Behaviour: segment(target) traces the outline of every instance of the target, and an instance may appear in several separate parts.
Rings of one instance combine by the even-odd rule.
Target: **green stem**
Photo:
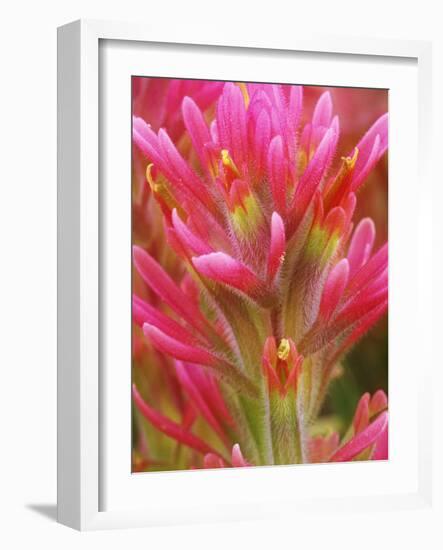
[[[271,419],[271,428],[274,456],[276,464],[292,464],[305,462],[303,416],[294,391],[289,391],[285,397],[281,396],[278,392],[274,392],[270,397]]]
[[[271,434],[270,429],[270,414],[269,405],[267,401],[267,396],[265,391],[261,391],[259,399],[251,399],[246,396],[241,396],[239,400],[242,411],[249,430],[253,437],[258,451],[258,464],[263,465],[270,465],[274,464],[274,459]]]

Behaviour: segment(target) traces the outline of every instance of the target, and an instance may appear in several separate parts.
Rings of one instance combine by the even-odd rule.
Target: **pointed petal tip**
[[[183,107],[187,108],[192,106],[196,106],[196,105],[195,101],[189,96],[187,95],[183,97],[182,103],[182,107]]]
[[[231,459],[233,468],[234,467],[246,467],[251,465],[245,460],[241,451],[240,447],[241,446],[237,443],[233,445]]]
[[[314,111],[312,122],[314,126],[321,126],[325,127],[329,126],[331,120],[333,107],[331,94],[329,91],[325,91],[320,97],[317,102]]]
[[[144,334],[144,335],[149,337],[152,332],[153,331],[158,330],[155,326],[147,322],[144,322],[142,326],[142,330]]]
[[[268,257],[267,276],[268,280],[272,280],[277,273],[284,259],[286,244],[285,226],[282,218],[277,212],[273,212],[271,219],[271,236]]]
[[[284,228],[284,226],[282,218],[279,214],[278,212],[274,211],[271,216],[271,223],[273,226],[280,227]]]
[[[328,276],[324,287],[319,308],[319,318],[324,322],[328,322],[337,309],[346,287],[349,277],[349,263],[347,259],[343,258],[333,267]]]
[[[370,401],[369,408],[370,406],[371,415],[374,415],[388,408],[388,398],[386,394],[383,390],[379,389],[373,395]]]
[[[154,347],[161,352],[180,360],[201,365],[212,366],[216,363],[216,358],[206,349],[200,346],[194,341],[192,341],[192,335],[189,335],[188,341],[181,340],[167,334],[163,331],[149,323],[144,323],[142,329],[145,336],[150,340]]]
[[[132,248],[132,258],[135,266],[139,271],[139,264],[143,259],[143,258],[147,253],[143,248],[138,245],[133,245]]]

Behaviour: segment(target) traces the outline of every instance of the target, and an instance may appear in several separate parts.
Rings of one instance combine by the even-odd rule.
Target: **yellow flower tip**
[[[352,170],[354,167],[356,163],[359,154],[359,150],[356,146],[355,148],[352,157],[342,157],[342,161],[345,163],[346,167],[348,170]]]
[[[226,149],[222,149],[221,151],[221,155],[222,161],[225,166],[228,166],[231,161],[232,163],[228,150]]]
[[[155,181],[152,175],[152,167],[154,166],[151,162],[146,169],[146,179],[150,187],[151,191],[155,196],[158,201],[166,206],[170,210],[177,208],[178,212],[183,213],[181,206],[177,202],[174,197],[170,192],[168,188],[165,184],[160,177],[158,182]]]
[[[284,338],[280,340],[280,343],[277,351],[277,355],[280,360],[287,360],[290,352],[290,345],[288,339]]]
[[[146,179],[152,191],[155,192],[156,190],[156,185],[153,179],[152,175],[152,171],[153,163],[151,163],[147,165],[146,172]]]
[[[302,149],[300,149],[297,159],[297,170],[298,174],[302,174],[305,170],[307,166],[308,162],[308,156],[306,152]]]
[[[249,102],[250,101],[248,92],[247,87],[245,83],[238,83],[238,85],[242,93],[244,99],[245,107],[248,108]]]
[[[221,152],[221,156],[223,165],[231,168],[236,170],[237,172],[237,169],[232,158],[229,153],[230,152],[226,149],[222,149]]]

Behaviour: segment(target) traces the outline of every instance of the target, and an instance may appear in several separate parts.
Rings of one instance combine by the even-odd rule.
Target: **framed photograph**
[[[431,401],[427,392],[433,361],[429,327],[419,320],[433,318],[429,283],[432,247],[424,242],[432,224],[427,208],[433,197],[429,171],[431,49],[428,43],[303,36],[284,39],[217,39],[164,33],[136,25],[81,20],[60,28],[58,36],[58,281],[58,521],[78,529],[89,529],[284,517],[331,508],[341,513],[357,508],[367,512],[411,508],[432,509]]]

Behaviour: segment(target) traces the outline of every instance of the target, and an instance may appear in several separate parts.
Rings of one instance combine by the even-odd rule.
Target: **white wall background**
[[[3,7],[1,24],[0,147],[0,263],[0,547],[10,549],[31,547],[46,548],[95,548],[99,545],[114,548],[186,549],[295,548],[393,548],[399,545],[403,548],[437,548],[439,543],[431,540],[427,517],[405,512],[384,517],[356,515],[346,518],[333,515],[329,518],[294,520],[292,525],[270,522],[144,530],[79,534],[55,523],[46,516],[55,516],[56,480],[56,73],[56,27],[79,17],[147,21],[173,18],[184,25],[223,26],[227,32],[254,25],[292,35],[301,27],[324,33],[434,40],[434,98],[443,98],[443,18],[438,9],[439,3],[431,0],[388,2],[384,0],[315,0],[308,2],[273,0],[268,2],[229,0],[198,0],[150,2],[146,0],[85,0],[59,2],[14,0]],[[435,151],[441,150],[442,108],[435,100]],[[331,525],[341,523],[343,536],[340,540],[330,537]],[[436,165],[435,178],[442,180]],[[436,424],[435,432],[441,433],[441,425]],[[442,281],[441,271],[434,280]]]

